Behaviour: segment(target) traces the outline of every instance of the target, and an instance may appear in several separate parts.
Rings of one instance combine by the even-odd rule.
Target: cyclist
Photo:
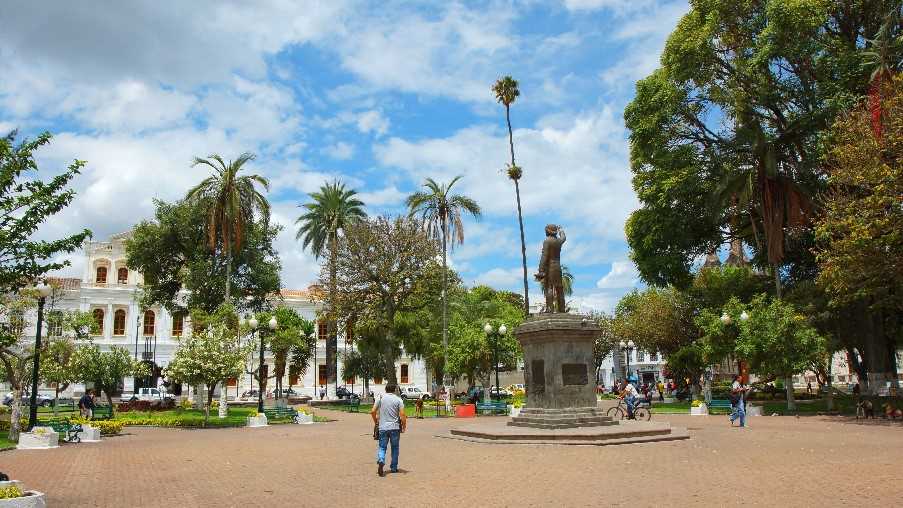
[[[626,402],[627,410],[627,419],[635,419],[634,412],[634,408],[637,400],[638,392],[634,385],[636,381],[636,377],[632,376],[629,376],[625,385],[625,386],[618,397]]]

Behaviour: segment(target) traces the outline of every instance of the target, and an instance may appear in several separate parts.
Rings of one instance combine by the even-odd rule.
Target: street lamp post
[[[506,326],[504,324],[500,325],[497,331],[487,322],[484,327],[484,331],[488,337],[493,337],[493,358],[495,373],[495,384],[498,396],[500,397],[501,390],[499,384],[498,347],[500,338],[506,334],[507,330]],[[490,391],[490,398],[491,396],[491,389]]]
[[[626,359],[625,382],[630,376],[630,353],[635,347],[635,343],[631,340],[626,341],[628,342],[620,341],[619,344],[620,348],[625,352]]]
[[[32,380],[32,388],[30,396],[29,430],[33,429],[37,423],[37,397],[39,378],[40,359],[43,311],[46,301],[46,297],[51,294],[52,288],[44,283],[39,283],[36,288],[39,295],[34,358]]]

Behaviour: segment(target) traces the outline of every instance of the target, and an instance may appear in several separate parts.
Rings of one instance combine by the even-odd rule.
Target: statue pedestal
[[[598,411],[592,376],[594,371],[593,354],[593,345],[599,329],[594,322],[581,316],[564,313],[545,313],[529,318],[514,331],[524,351],[527,403],[518,416],[514,417],[508,424],[514,426],[553,429],[611,425],[616,423]]]

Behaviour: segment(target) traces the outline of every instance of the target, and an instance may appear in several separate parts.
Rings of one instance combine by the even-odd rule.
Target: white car
[[[404,399],[409,399],[418,400],[416,399],[426,400],[431,398],[430,394],[426,392],[421,391],[419,387],[412,387],[400,387],[400,397]]]
[[[175,396],[163,390],[156,388],[140,388],[138,392],[130,396],[123,396],[122,401],[135,401],[139,400],[144,401],[155,401],[167,399],[174,399]]]

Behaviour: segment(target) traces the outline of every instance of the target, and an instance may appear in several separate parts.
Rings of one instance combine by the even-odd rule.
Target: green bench
[[[353,412],[355,413],[359,412],[360,403],[360,399],[356,397],[349,397],[345,403],[348,407],[349,412]]]
[[[291,407],[270,407],[268,408],[264,408],[263,412],[267,417],[268,420],[276,420],[289,419],[294,420],[298,415],[298,411]]]
[[[42,423],[53,428],[59,435],[63,439],[68,442],[80,443],[81,439],[79,435],[83,430],[83,429],[81,424],[72,424],[68,419],[54,418]]]
[[[729,414],[732,410],[732,406],[730,400],[718,399],[713,399],[707,405],[710,413],[713,409],[719,412],[725,411]]]
[[[508,414],[507,403],[503,401],[492,401],[488,402],[478,402],[476,405],[476,410],[477,414],[487,412],[491,414],[496,413]]]
[[[107,405],[101,406],[95,406],[93,413],[92,420],[106,420],[111,419],[113,415],[112,411],[112,407]]]

